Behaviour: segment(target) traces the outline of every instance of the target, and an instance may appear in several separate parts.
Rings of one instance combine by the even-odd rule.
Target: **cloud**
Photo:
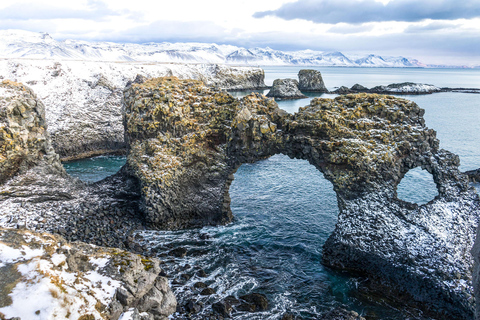
[[[407,27],[404,31],[406,33],[419,33],[435,31],[444,30],[442,31],[449,30],[453,30],[459,27],[459,24],[455,23],[445,22],[435,21],[437,22],[433,22],[426,25],[411,25]]]
[[[360,26],[359,25],[343,24],[338,24],[328,29],[328,32],[343,34],[350,34],[366,32],[374,30],[374,26],[370,24],[371,25],[364,24]]]
[[[285,4],[278,9],[269,11],[257,12],[253,15],[256,18],[262,18],[268,16],[275,16],[286,20],[301,19],[321,23],[334,24],[342,22],[356,24],[370,22],[393,21],[398,21],[415,22],[427,19],[436,20],[444,20],[467,19],[476,17],[480,17],[480,1],[476,0],[462,0],[464,1],[453,0],[392,0],[385,5],[374,0],[346,0],[342,1],[334,0],[299,0],[295,2]]]
[[[120,32],[102,32],[93,40],[101,40],[123,42],[134,42],[138,43],[145,42],[161,42],[165,41],[174,42],[210,42],[227,43],[238,37],[241,30],[235,29],[229,30],[209,21],[172,21],[163,20],[153,22],[149,24],[131,28]]]
[[[109,9],[107,5],[101,1],[97,0],[89,0],[86,9],[75,9],[64,7],[59,7],[36,3],[17,3],[0,10],[0,19],[11,20],[40,20],[63,19],[74,19],[99,20],[104,20],[108,17],[115,16],[119,16],[126,13]]]

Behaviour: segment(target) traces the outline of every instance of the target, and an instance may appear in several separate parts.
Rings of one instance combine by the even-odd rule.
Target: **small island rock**
[[[309,69],[303,69],[298,72],[299,84],[299,89],[303,91],[326,93],[329,92],[325,85],[320,71]]]
[[[267,97],[271,97],[281,99],[297,99],[306,98],[306,96],[300,92],[298,85],[298,81],[294,79],[276,79],[273,83],[272,89],[268,92]]]

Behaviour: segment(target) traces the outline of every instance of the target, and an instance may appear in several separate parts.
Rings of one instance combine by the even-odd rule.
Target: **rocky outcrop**
[[[332,92],[332,93],[342,95],[353,93],[357,93],[356,91],[345,86],[341,86],[341,87],[333,91]]]
[[[368,88],[361,85],[357,83],[358,84],[353,85],[351,88],[352,91],[359,92],[368,92],[369,89]]]
[[[306,98],[305,94],[302,94],[298,87],[298,81],[294,79],[276,79],[273,83],[272,89],[268,92],[267,97],[275,98],[281,100]]]
[[[129,146],[128,166],[141,185],[141,201],[147,223],[153,227],[174,229],[211,224],[227,223],[232,220],[228,190],[235,171],[243,163],[252,162],[282,152],[293,158],[306,159],[324,174],[336,191],[340,212],[335,230],[324,245],[323,263],[328,266],[365,275],[398,290],[390,292],[392,296],[415,300],[426,309],[458,319],[471,318],[473,314],[473,295],[471,280],[472,261],[469,252],[474,239],[479,207],[479,195],[468,185],[468,178],[458,171],[459,158],[447,151],[440,149],[434,131],[425,127],[422,110],[413,102],[389,96],[361,94],[341,96],[332,100],[317,98],[293,115],[286,114],[271,100],[254,93],[238,101],[225,93],[206,87],[201,82],[171,78],[160,78],[133,85],[125,92],[125,129]],[[420,206],[399,200],[396,194],[396,188],[405,174],[417,166],[431,172],[440,195],[428,203]]]
[[[440,88],[432,85],[407,82],[403,83],[391,84],[387,86],[382,85],[374,87],[369,89],[359,84],[356,84],[350,88],[343,86],[339,88],[332,92],[338,94],[363,93],[388,94],[409,94],[413,95],[420,94],[429,94],[434,93],[441,92],[445,91],[445,88]]]
[[[391,84],[387,86],[377,86],[369,90],[370,93],[389,94],[430,94],[436,92],[441,92],[441,88],[437,87],[433,85],[426,84],[422,84],[407,82],[401,83]]]
[[[160,78],[133,85],[125,92],[125,129],[129,150],[127,161],[129,167],[141,183],[142,203],[147,220],[151,225],[161,228],[175,229],[212,224],[224,224],[230,222],[232,218],[229,204],[228,189],[233,177],[233,169],[243,162],[269,156],[268,145],[275,145],[277,130],[274,119],[278,119],[283,112],[277,107],[274,101],[259,95],[251,95],[239,101],[227,93],[204,86],[202,82],[191,80],[179,80],[175,78]],[[238,148],[238,157],[226,157],[226,148]],[[235,136],[224,130],[228,126],[239,127]],[[241,146],[226,145],[231,139],[240,140]],[[256,149],[260,152],[253,158],[247,151]]]
[[[329,92],[325,85],[320,71],[308,69],[303,69],[298,72],[299,84],[299,89],[302,91],[316,92],[325,93]]]
[[[464,172],[469,178],[471,182],[476,182],[476,183],[480,182],[480,169],[474,169],[476,170],[472,170]]]
[[[47,126],[45,122],[45,108],[42,102],[38,100],[36,96],[31,89],[19,83],[6,80],[0,83],[0,184],[20,172],[23,172],[36,165],[43,163],[50,165],[54,169],[63,173],[63,168],[51,145],[47,131]]]
[[[0,60],[0,79],[22,82],[29,85],[46,105],[46,120],[54,149],[64,161],[122,150],[125,148],[121,104],[122,93],[128,81],[132,81],[139,74],[145,77],[155,77],[173,75],[180,78],[197,79],[219,88],[235,90],[246,89],[260,89],[265,87],[263,70],[259,68],[245,67],[233,67],[211,64],[201,64],[193,65],[126,62],[118,63],[113,62],[63,61],[59,62],[44,60]]]
[[[356,84],[350,88],[343,86],[336,90],[331,93],[341,94],[360,93],[390,94],[429,94],[438,92],[442,92],[442,89],[433,85],[413,83],[409,82],[392,84],[386,86],[377,86],[369,89],[359,84]]]
[[[26,228],[43,232],[59,233],[71,240],[82,240],[98,244],[125,248],[129,246],[128,237],[131,230],[141,226],[141,221],[135,214],[139,192],[137,182],[128,177],[123,171],[101,182],[91,185],[86,185],[82,182],[67,175],[52,147],[47,131],[42,103],[31,90],[23,85],[6,81],[0,85],[0,130],[2,134],[0,153],[0,225],[5,227]]]
[[[161,270],[158,259],[149,258],[121,250],[94,246],[79,242],[69,243],[59,236],[34,233],[27,231],[0,228],[0,266],[2,273],[0,300],[0,315],[7,318],[16,317],[23,319],[32,319],[39,315],[43,318],[57,317],[75,319],[118,319],[123,316],[130,310],[141,312],[150,319],[164,320],[176,310],[176,300],[165,277],[160,276]]]

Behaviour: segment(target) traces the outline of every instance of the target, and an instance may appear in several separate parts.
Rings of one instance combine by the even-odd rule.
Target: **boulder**
[[[299,84],[299,88],[301,91],[316,92],[327,93],[329,92],[325,85],[320,71],[308,69],[303,69],[298,72]]]
[[[298,81],[294,79],[276,79],[273,83],[272,89],[268,92],[267,97],[272,97],[278,99],[297,99],[306,98],[306,96],[299,91],[298,85]]]
[[[469,178],[471,182],[476,182],[476,183],[480,182],[480,169],[474,169],[476,170],[472,170],[464,172]]]

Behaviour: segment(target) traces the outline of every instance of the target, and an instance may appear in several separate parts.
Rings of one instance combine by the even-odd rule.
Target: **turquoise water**
[[[99,181],[107,177],[116,173],[126,162],[125,156],[116,156],[112,155],[108,156],[102,156],[104,155],[75,161],[65,162],[63,165],[67,172],[71,175],[84,181],[89,182],[94,182]]]
[[[192,298],[208,305],[229,295],[237,296],[249,292],[265,293],[271,302],[268,312],[252,314],[236,312],[232,319],[280,319],[285,312],[291,312],[306,319],[317,319],[320,313],[335,306],[343,306],[356,311],[368,319],[406,319],[406,314],[385,302],[374,302],[360,295],[355,288],[359,285],[356,279],[321,266],[322,246],[334,228],[338,211],[335,194],[332,185],[307,161],[291,159],[283,155],[277,155],[253,164],[244,164],[237,171],[230,190],[235,221],[228,226],[197,229],[176,232],[150,231],[141,232],[145,240],[140,240],[162,252],[174,247],[185,247],[188,252],[187,256],[173,261],[167,260],[163,266],[169,275],[175,278],[174,291],[181,306]],[[442,147],[459,155],[461,159],[461,171],[480,168],[480,131],[476,128],[480,113],[480,95],[459,93],[440,93],[421,96],[401,96],[414,101],[426,110],[425,117],[427,126],[436,130]],[[480,87],[480,70],[413,69],[320,68],[328,87],[359,83],[369,87],[376,85],[407,81],[430,83],[440,86],[459,87]],[[398,195],[401,199],[418,203],[428,202],[438,194],[430,174],[418,168],[409,171],[398,187]],[[91,173],[87,166],[94,168],[97,179],[101,177],[101,168],[108,168],[109,172],[115,171],[123,164],[121,158],[112,158],[112,163],[105,165],[109,158],[97,158],[103,165],[92,165],[93,159],[75,165],[70,162],[68,171],[76,167],[76,174]],[[266,68],[267,81],[277,78],[295,77],[299,69],[294,67]],[[313,94],[309,98],[300,100],[280,101],[279,106],[291,113],[308,104]],[[213,296],[199,297],[192,285],[201,280],[217,291]],[[181,279],[182,272],[193,276],[199,267],[208,273],[208,278],[193,277],[186,281]],[[212,310],[207,308],[191,319],[203,319]],[[245,92],[236,92],[237,97],[244,96]],[[319,96],[331,98],[335,95],[324,94]],[[176,314],[173,319],[185,319],[180,315]]]

